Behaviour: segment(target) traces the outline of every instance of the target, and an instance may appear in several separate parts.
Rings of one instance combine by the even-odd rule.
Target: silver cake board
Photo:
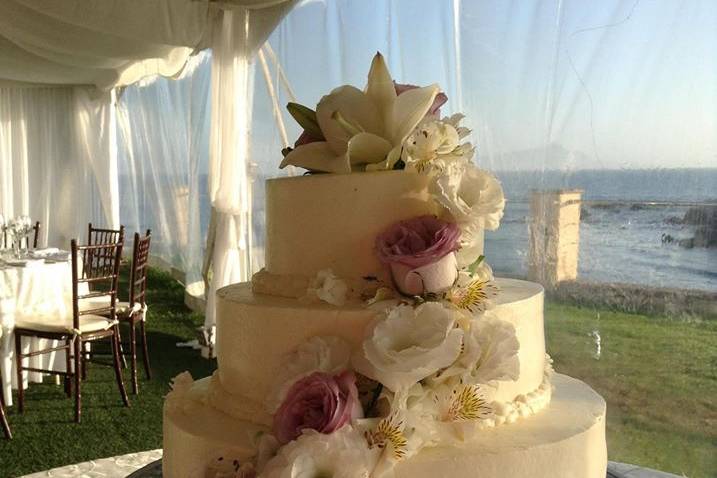
[[[680,478],[675,475],[649,469],[642,468],[632,465],[614,462],[609,462],[606,478]],[[162,477],[162,465],[160,459],[131,474],[126,478],[155,478]]]

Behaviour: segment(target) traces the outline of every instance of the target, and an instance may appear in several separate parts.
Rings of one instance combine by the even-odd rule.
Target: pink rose
[[[358,395],[355,375],[348,370],[336,376],[320,372],[316,372],[299,380],[290,388],[284,401],[274,416],[274,433],[278,442],[283,445],[299,437],[304,429],[312,429],[325,434],[329,434],[355,419],[364,417]]]
[[[440,108],[447,102],[448,98],[443,92],[439,92],[436,96],[432,105],[429,110],[427,114],[428,115],[436,117],[440,117]],[[403,92],[414,89],[419,87],[415,85],[405,84],[401,84],[394,82],[395,90],[397,95],[401,95]]]
[[[377,237],[376,244],[379,259],[390,267],[394,281],[401,292],[408,295],[421,295],[428,292],[441,292],[451,287],[457,276],[457,264],[454,252],[459,249],[460,230],[456,224],[443,221],[434,216],[427,215],[399,222],[393,225]]]

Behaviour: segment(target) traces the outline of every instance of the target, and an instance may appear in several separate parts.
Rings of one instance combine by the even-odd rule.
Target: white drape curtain
[[[205,52],[191,58],[182,76],[176,80],[158,78],[127,87],[120,92],[117,104],[117,118],[121,220],[130,232],[151,229],[153,234],[152,258],[161,260],[162,264],[182,272],[188,284],[200,280],[203,240],[209,220],[207,181],[210,111],[211,54]]]
[[[253,239],[252,234],[252,193],[253,163],[250,158],[250,145],[253,103],[253,78],[254,72],[253,55],[285,13],[291,8],[292,2],[265,2],[265,8],[248,8],[237,6],[222,11],[221,27],[215,29],[215,35],[212,42],[212,111],[209,176],[209,195],[212,207],[212,218],[208,235],[205,272],[208,282],[205,328],[211,329],[215,322],[215,296],[218,289],[226,285],[247,280],[252,272]]]
[[[40,243],[67,248],[71,238],[84,237],[88,221],[114,227],[119,224],[117,189],[116,159],[110,152],[110,140],[114,132],[109,93],[97,97],[85,88],[0,88],[0,213],[7,219],[24,214],[42,222]]]

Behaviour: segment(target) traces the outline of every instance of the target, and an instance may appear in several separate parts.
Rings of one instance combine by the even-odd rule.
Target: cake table
[[[162,478],[162,467],[161,463],[162,449],[142,452],[95,460],[27,475],[20,478],[44,478],[48,477],[65,478],[96,477],[111,478]],[[679,478],[675,475],[617,462],[608,462],[608,472],[606,478]]]

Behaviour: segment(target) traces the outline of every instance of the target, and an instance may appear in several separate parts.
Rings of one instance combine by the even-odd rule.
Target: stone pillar
[[[540,283],[547,287],[552,287],[563,281],[576,280],[578,271],[580,213],[582,190],[554,190],[550,191],[534,191],[531,198],[530,245],[529,250],[529,279]]]

